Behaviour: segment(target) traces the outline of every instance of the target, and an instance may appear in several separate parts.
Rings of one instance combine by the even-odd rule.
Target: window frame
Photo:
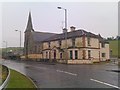
[[[75,59],[78,59],[78,50],[76,50],[74,51],[75,57]]]
[[[91,50],[88,50],[88,59],[91,58]]]
[[[101,55],[103,59],[104,58],[106,57],[106,53],[102,53]]]
[[[48,59],[48,52],[46,50],[46,59]]]
[[[104,48],[105,48],[105,43],[101,43],[101,47]]]
[[[59,42],[59,47],[61,47],[62,43],[62,41],[61,40],[57,41]]]
[[[63,53],[61,51],[60,55],[60,59],[63,59]]]
[[[70,59],[73,59],[73,51],[71,50],[69,51],[70,55]]]
[[[91,43],[91,38],[89,37],[87,37],[87,42],[88,46],[91,46],[90,41]]]

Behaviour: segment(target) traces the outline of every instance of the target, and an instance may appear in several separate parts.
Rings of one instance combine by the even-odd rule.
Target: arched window
[[[54,59],[56,59],[56,50],[54,50]]]

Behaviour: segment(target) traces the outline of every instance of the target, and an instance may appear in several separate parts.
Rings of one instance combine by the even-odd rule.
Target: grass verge
[[[120,57],[120,51],[119,53],[120,49],[120,40],[111,40],[110,42],[109,40],[110,48],[112,51],[112,56],[115,57]]]
[[[36,87],[35,86],[27,77],[20,73],[14,70],[12,70],[10,69],[11,74],[10,75],[10,79],[8,83],[8,85],[6,89],[7,90],[10,88],[29,88],[30,89],[31,87],[32,90],[36,90]]]
[[[0,85],[5,81],[8,75],[8,70],[6,66],[0,65]]]

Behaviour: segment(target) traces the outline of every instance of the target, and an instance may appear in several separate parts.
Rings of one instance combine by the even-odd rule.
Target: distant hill
[[[115,57],[119,57],[120,59],[120,40],[109,40],[110,48],[111,51],[112,49],[112,56]]]

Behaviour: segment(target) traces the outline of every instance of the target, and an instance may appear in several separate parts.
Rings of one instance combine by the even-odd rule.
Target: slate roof
[[[91,37],[98,38],[98,35],[96,35],[90,32],[88,32],[84,30],[80,29],[81,30],[76,30],[71,32],[67,32],[67,38],[79,37],[85,35]],[[65,39],[65,33],[60,33],[62,34],[56,34],[45,40],[44,41],[44,42],[49,41],[58,40]]]
[[[33,37],[34,41],[39,42],[46,42],[50,41],[59,40],[65,39],[65,33],[58,34],[54,33],[38,32],[32,32]],[[84,31],[86,30],[78,29],[80,30],[70,31],[72,32],[67,32],[67,38],[80,37],[84,35],[87,36],[95,38],[98,38],[100,42],[108,43],[106,40],[99,35],[94,34],[90,32]]]
[[[101,37],[100,39],[99,37],[99,42],[102,43],[108,43],[109,45],[109,42],[105,39]]]
[[[32,32],[33,39],[35,42],[39,42],[43,41],[48,38],[54,35],[55,35],[55,33],[51,33],[43,32]]]

